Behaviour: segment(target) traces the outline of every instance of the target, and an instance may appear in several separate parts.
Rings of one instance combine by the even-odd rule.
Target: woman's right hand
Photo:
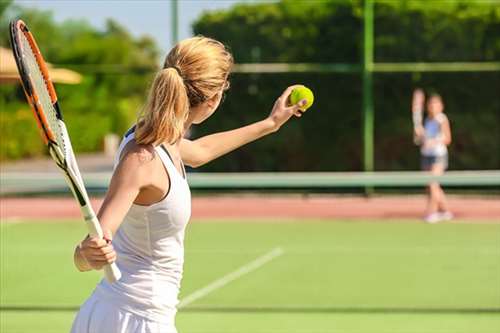
[[[102,269],[106,265],[113,263],[116,259],[116,253],[111,243],[111,237],[107,237],[103,238],[93,237],[87,236],[79,245],[77,250],[79,255],[83,260],[88,268],[98,270]]]
[[[415,89],[413,93],[412,106],[412,110],[415,112],[422,112],[425,100],[425,95],[422,89],[418,88],[416,89]]]
[[[300,101],[294,105],[288,105],[289,97],[293,89],[300,87],[302,85],[293,85],[288,87],[276,101],[270,114],[268,118],[271,122],[273,131],[276,131],[293,116],[301,117],[303,110],[302,112],[300,108],[308,102],[305,99]]]

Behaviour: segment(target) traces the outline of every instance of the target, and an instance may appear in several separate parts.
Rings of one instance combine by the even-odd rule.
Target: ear
[[[211,108],[217,107],[218,104],[221,98],[222,94],[222,92],[218,92],[212,97],[206,101],[208,107]]]

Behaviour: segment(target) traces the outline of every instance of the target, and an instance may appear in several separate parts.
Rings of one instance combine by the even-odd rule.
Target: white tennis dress
[[[113,238],[113,245],[117,255],[116,263],[122,273],[121,280],[111,284],[104,279],[99,283],[91,296],[82,306],[73,323],[72,333],[175,333],[175,315],[183,269],[184,253],[183,245],[185,229],[191,214],[191,199],[189,186],[185,178],[185,173],[181,174],[176,168],[163,145],[155,148],[170,178],[170,190],[164,199],[150,206],[144,206],[133,204]],[[115,162],[116,167],[121,151],[134,136],[132,128],[127,134],[120,145]]]

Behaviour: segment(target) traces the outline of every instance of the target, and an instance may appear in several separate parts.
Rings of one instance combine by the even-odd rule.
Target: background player
[[[420,89],[416,89],[413,94],[412,109],[414,125],[414,134],[415,144],[420,145],[421,159],[421,166],[423,170],[429,171],[434,175],[442,175],[448,166],[448,151],[447,147],[452,141],[450,125],[447,117],[444,113],[444,104],[441,96],[436,93],[431,93],[428,98],[426,105],[427,116],[422,123],[422,112],[425,102],[425,97],[424,92]],[[424,218],[425,222],[434,223],[444,220],[449,220],[453,218],[453,214],[449,210],[444,191],[438,182],[431,182],[428,186],[428,199],[427,212]]]

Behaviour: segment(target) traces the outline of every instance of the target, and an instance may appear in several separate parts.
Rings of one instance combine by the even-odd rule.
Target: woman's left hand
[[[303,111],[299,109],[308,102],[304,99],[293,105],[288,105],[289,97],[293,89],[301,86],[299,85],[294,85],[288,87],[276,101],[272,110],[268,118],[272,123],[273,129],[276,131],[287,121],[294,115],[298,117],[301,117]]]

